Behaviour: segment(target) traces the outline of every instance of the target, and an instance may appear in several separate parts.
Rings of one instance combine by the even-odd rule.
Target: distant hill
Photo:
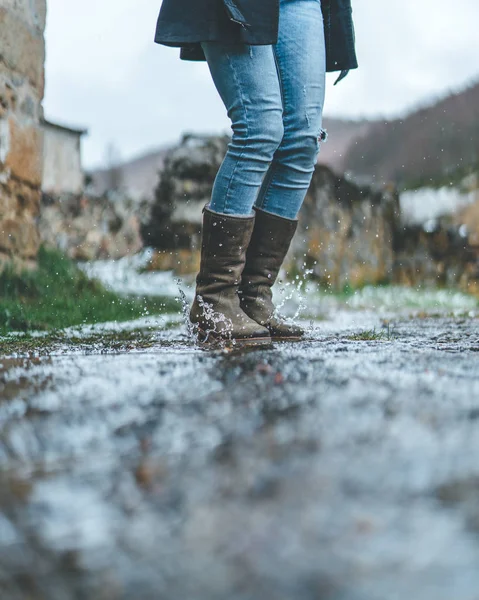
[[[431,105],[412,112],[404,117],[392,120],[375,122],[349,146],[343,161],[343,168],[354,175],[373,178],[379,183],[394,182],[401,187],[436,186],[458,181],[473,167],[477,169],[479,165],[479,81],[465,90],[451,95]]]
[[[328,138],[327,142],[322,144],[320,153],[318,159],[318,163],[325,165],[340,173],[345,171],[345,160],[348,153],[349,149],[356,139],[367,136],[376,122],[368,120],[350,120],[338,118],[329,118],[325,117],[323,121],[323,127],[328,133]]]
[[[325,118],[323,124],[329,135],[327,142],[322,145],[317,163],[323,164],[340,173],[346,172],[358,180],[372,180],[380,184],[393,182],[402,188],[412,188],[422,186],[438,186],[462,179],[472,165],[479,169],[479,81],[461,92],[455,93],[431,105],[414,111],[403,117],[389,120],[351,120],[336,118]],[[146,198],[152,198],[169,147],[163,147],[120,165],[116,170],[115,178],[130,197],[137,201]],[[111,170],[105,169],[92,172],[93,182],[89,190],[100,195],[109,187],[112,179]]]
[[[111,169],[101,169],[89,173],[93,180],[89,187],[89,192],[100,195],[111,187],[113,177],[132,199],[139,201],[144,198],[152,198],[154,190],[158,182],[159,174],[163,167],[164,158],[170,147],[161,147],[130,161],[125,162],[114,169],[116,173],[112,174]],[[333,118],[325,118],[322,127],[328,131],[329,137],[327,143],[322,144],[318,162],[326,165],[336,171],[340,172],[344,171],[344,159],[347,149],[356,138],[367,134],[374,121],[358,121]]]
[[[145,198],[152,198],[154,190],[158,184],[159,174],[163,167],[164,158],[170,147],[161,147],[134,159],[121,164],[114,169],[116,173],[112,174],[112,169],[102,169],[91,172],[92,183],[90,185],[88,191],[93,194],[101,195],[111,187],[111,181],[113,177],[118,181],[118,185],[122,189],[134,200],[138,202]]]

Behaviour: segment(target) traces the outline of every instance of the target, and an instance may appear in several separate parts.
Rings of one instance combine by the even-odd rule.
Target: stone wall
[[[336,289],[391,280],[394,262],[393,243],[394,233],[399,221],[399,206],[398,197],[394,190],[358,186],[335,174],[327,167],[317,166],[301,215],[297,234],[286,262],[290,273],[304,273],[306,269],[316,279]],[[228,137],[207,137],[185,136],[177,147],[172,149],[165,158],[165,162],[149,219],[143,228],[144,243],[158,249],[152,261],[152,269],[173,269],[179,274],[196,271],[198,267],[202,209],[210,198],[215,175],[226,151]]]
[[[0,0],[0,267],[9,262],[22,266],[34,266],[39,244],[39,236],[36,222],[39,212],[43,162],[42,157],[43,140],[40,124],[44,91],[44,59],[45,55],[44,34],[46,15],[46,0]]]
[[[39,230],[42,243],[46,246],[59,249],[74,260],[116,259],[140,251],[143,245],[140,233],[140,225],[139,218],[131,201],[117,193],[112,192],[101,197],[92,197],[82,194],[64,194],[53,197],[43,194],[39,220]]]

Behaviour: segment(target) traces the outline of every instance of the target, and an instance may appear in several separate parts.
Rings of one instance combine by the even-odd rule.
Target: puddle
[[[332,320],[315,323],[307,341],[246,353],[205,353],[191,344],[181,326],[153,334],[151,346],[122,348],[107,353],[64,341],[54,352],[32,358],[0,359],[0,589],[4,598],[89,598],[261,598],[265,588],[276,598],[394,598],[409,593],[422,599],[472,600],[478,588],[479,543],[472,524],[470,504],[436,502],[437,493],[458,479],[477,481],[479,390],[479,323],[477,319],[397,319],[392,339],[351,340],[352,334],[383,329],[382,319],[372,311],[345,311]],[[130,343],[146,334],[132,327]]]

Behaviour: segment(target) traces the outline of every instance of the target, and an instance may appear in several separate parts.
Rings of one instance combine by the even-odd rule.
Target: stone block
[[[37,255],[40,243],[40,239],[35,222],[28,215],[21,218],[13,219],[5,219],[0,222],[0,251],[9,255],[18,257],[22,259],[34,259]]]
[[[41,33],[44,31],[46,22],[46,0],[1,0],[2,8],[3,8],[22,20],[30,27]]]
[[[9,179],[8,183],[0,185],[0,253],[11,258],[12,263],[22,267],[27,265],[26,261],[33,261],[37,253],[40,241],[36,220],[39,214],[40,192],[27,185],[13,179]],[[0,263],[0,270],[6,261]]]
[[[17,272],[33,271],[38,268],[38,264],[36,259],[23,259],[17,256],[12,256],[3,252],[0,249],[0,274],[3,269],[7,267],[7,266]]]
[[[28,4],[29,4],[31,13],[31,18],[35,26],[39,32],[43,33],[45,29],[46,25],[47,9],[47,4],[46,0],[33,0],[33,2],[30,0]]]
[[[41,106],[38,92],[28,80],[26,76],[22,76],[9,71],[4,64],[0,64],[0,119],[7,119],[8,115],[13,113],[18,117],[30,121],[38,122],[41,114]]]
[[[0,56],[5,64],[11,69],[26,76],[39,92],[40,97],[43,98],[44,82],[44,66],[45,54],[43,34],[40,30],[29,28],[26,22],[15,13],[4,7],[0,7],[0,25],[1,41]]]
[[[11,179],[6,183],[0,185],[0,219],[10,218],[16,215],[28,214],[35,218],[39,215],[40,199],[40,191],[29,186],[15,179]]]
[[[12,76],[10,71],[6,69],[4,65],[0,64],[0,119],[4,118],[8,113],[16,110],[18,97],[16,87],[14,84]]]
[[[5,164],[10,148],[10,127],[7,119],[0,118],[0,170],[5,170]],[[1,105],[1,97],[0,99],[0,107]]]
[[[9,146],[4,161],[4,169],[9,169],[12,175],[21,180],[37,187],[41,187],[43,166],[42,162],[43,150],[43,134],[40,128],[36,125],[19,123],[14,117],[10,117],[9,122]]]
[[[6,193],[5,186],[0,186],[0,223],[5,219],[15,218],[18,205],[16,196],[10,192]]]
[[[452,222],[458,227],[465,227],[468,236],[469,242],[475,246],[479,246],[479,188],[472,190],[476,196],[476,201],[470,205],[462,209],[452,217]]]

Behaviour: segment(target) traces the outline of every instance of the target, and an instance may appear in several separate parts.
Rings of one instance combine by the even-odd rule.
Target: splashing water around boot
[[[197,333],[194,326],[190,321],[189,316],[190,304],[184,291],[181,286],[183,282],[180,278],[176,278],[175,282],[178,288],[178,294],[177,301],[180,303],[183,320],[186,326],[186,331],[188,339],[194,342]]]

